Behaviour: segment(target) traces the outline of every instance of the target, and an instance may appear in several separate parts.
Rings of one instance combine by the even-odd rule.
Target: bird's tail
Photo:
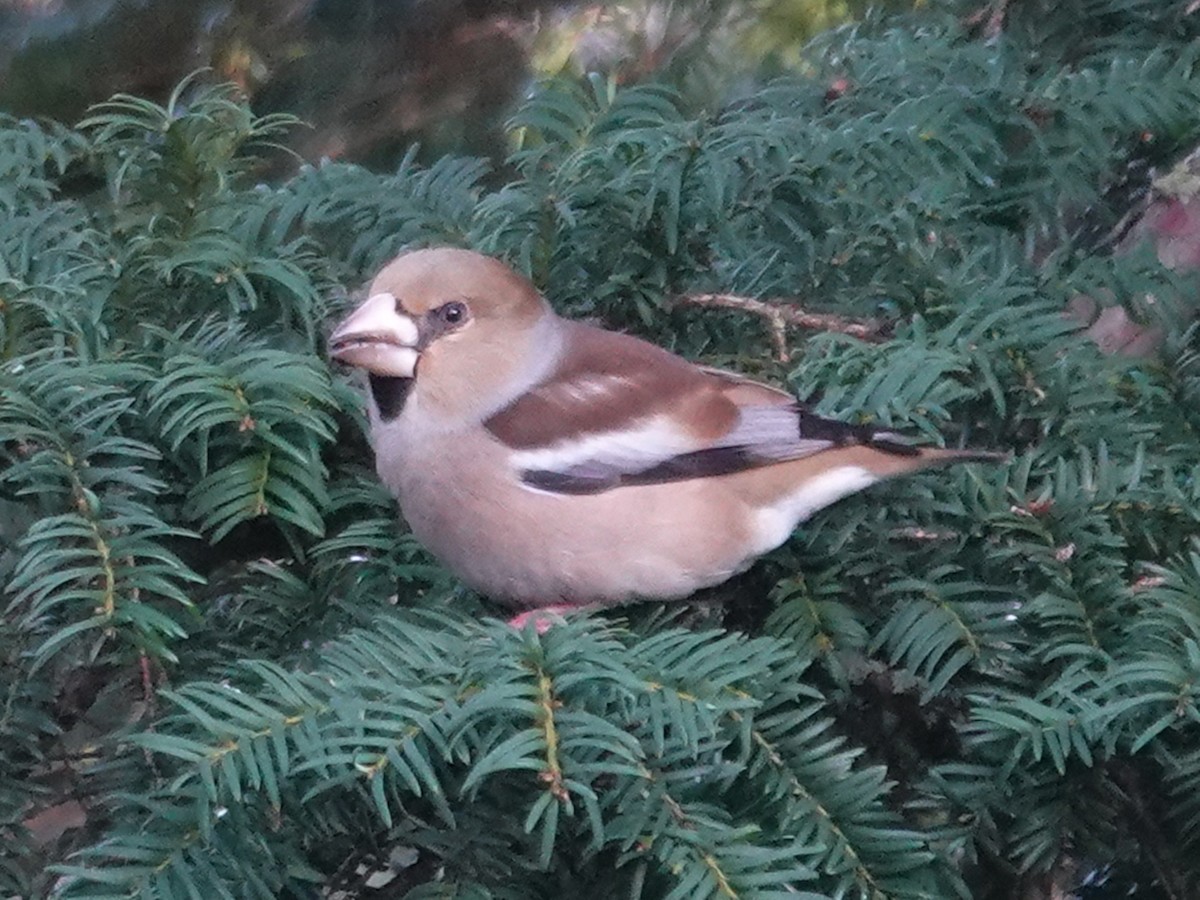
[[[918,448],[920,460],[925,464],[919,468],[925,468],[972,462],[1000,464],[1012,459],[1012,454],[1008,452],[993,451],[970,449],[952,449],[929,447]]]
[[[968,449],[950,449],[898,443],[885,437],[881,440],[868,440],[843,452],[848,463],[857,465],[873,473],[879,478],[888,478],[961,463],[977,462],[986,463],[1001,463],[1011,457],[1008,453]]]

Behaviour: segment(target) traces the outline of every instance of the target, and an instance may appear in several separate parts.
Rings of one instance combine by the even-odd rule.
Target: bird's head
[[[388,419],[389,398],[415,396],[430,413],[471,418],[487,414],[505,403],[511,387],[523,379],[526,369],[539,357],[538,332],[554,315],[532,284],[496,259],[461,249],[441,248],[404,253],[388,264],[373,278],[365,301],[336,327],[328,342],[332,358],[367,371],[380,416]]]

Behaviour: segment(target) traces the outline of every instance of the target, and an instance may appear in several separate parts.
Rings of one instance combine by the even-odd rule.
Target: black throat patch
[[[391,421],[400,415],[413,385],[414,379],[400,377],[371,374],[369,378],[369,385],[373,399],[379,411],[380,416],[383,421]]]

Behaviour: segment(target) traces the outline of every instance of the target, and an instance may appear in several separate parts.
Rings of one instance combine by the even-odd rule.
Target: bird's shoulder
[[[839,447],[865,445],[886,454],[911,455],[917,452],[889,432],[823,418],[801,407],[790,394],[732,372],[700,366],[640,339],[581,325],[572,325],[562,345],[563,353],[545,377],[483,423],[487,431],[511,451],[511,461],[525,485],[541,490],[569,494],[599,493],[622,486],[658,484],[727,475],[812,456]]]
[[[702,367],[643,339],[577,322],[567,322],[557,364],[539,381],[483,423],[496,438],[516,449],[552,446],[596,434],[618,432],[654,421],[667,423],[700,442],[715,440],[735,426],[741,403],[770,401],[777,404],[794,402],[789,395],[721,370]]]

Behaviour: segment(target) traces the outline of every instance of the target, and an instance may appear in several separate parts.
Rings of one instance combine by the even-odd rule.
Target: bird
[[[608,607],[637,600],[675,600],[725,581],[786,541],[800,524],[819,510],[880,481],[935,466],[999,457],[992,452],[916,446],[889,429],[838,421],[814,414],[788,392],[737,373],[700,365],[640,338],[558,315],[532,283],[499,259],[455,247],[405,251],[382,268],[370,283],[365,301],[335,327],[327,342],[332,359],[367,373],[366,403],[377,472],[417,540],[464,584],[517,614],[511,622],[519,627],[533,618],[540,631],[553,616],[572,609]]]

